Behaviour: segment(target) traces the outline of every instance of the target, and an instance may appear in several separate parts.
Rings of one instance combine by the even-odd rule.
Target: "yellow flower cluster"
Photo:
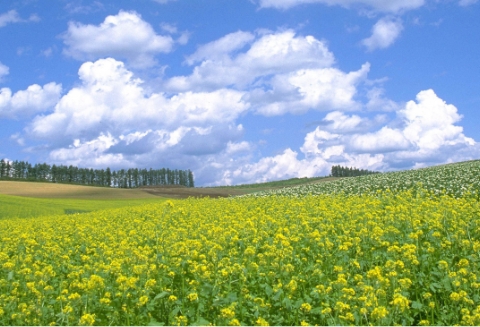
[[[206,199],[191,199],[71,216],[55,216],[32,219],[9,219],[0,221],[0,325],[144,325],[160,323],[167,325],[343,325],[394,324],[411,325],[474,325],[480,322],[480,204],[470,198],[424,197],[407,192],[394,194],[388,193],[371,196],[318,195],[294,198],[278,196],[260,198]]]

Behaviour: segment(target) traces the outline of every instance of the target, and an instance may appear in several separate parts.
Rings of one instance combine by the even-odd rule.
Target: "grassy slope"
[[[0,194],[0,219],[15,217],[21,218],[36,217],[48,215],[68,214],[88,212],[107,209],[111,209],[144,204],[164,201],[167,199],[158,197],[142,199],[130,199],[90,200],[82,199],[34,198],[6,195]]]
[[[265,191],[270,191],[284,193],[293,191],[300,194],[330,193],[348,189],[364,188],[369,186],[375,189],[384,187],[385,182],[390,188],[400,183],[403,189],[409,186],[404,184],[419,182],[417,174],[430,176],[428,181],[423,181],[441,188],[449,188],[444,183],[442,176],[447,177],[452,174],[444,172],[460,173],[476,180],[480,165],[480,161],[466,162],[430,167],[425,170],[406,171],[362,177],[341,179],[329,177],[305,178],[295,178],[287,180],[234,186],[205,188],[159,188],[153,191],[148,189],[119,189],[60,184],[0,181],[0,218],[13,217],[31,217],[43,215],[94,211],[101,209],[116,208],[163,200],[168,197],[173,198],[179,198],[180,192],[191,191],[187,196],[212,196],[219,192],[225,195],[237,195]],[[403,175],[412,175],[410,179]],[[395,179],[396,175],[404,177]],[[169,192],[159,192],[165,189]],[[456,182],[461,182],[455,177]],[[462,171],[466,169],[468,173]]]
[[[227,190],[231,189],[239,191],[243,191],[245,193],[249,193],[262,191],[271,190],[282,188],[313,184],[332,181],[337,180],[342,178],[332,177],[317,177],[309,178],[306,177],[302,178],[293,178],[286,180],[275,181],[269,182],[250,184],[246,184],[231,186],[222,186],[212,188],[214,189],[223,189]]]
[[[295,178],[282,181],[226,187],[204,188],[160,188],[154,192],[148,189],[121,189],[63,184],[16,181],[0,181],[0,219],[12,217],[37,217],[45,215],[66,214],[88,212],[105,209],[125,207],[154,202],[163,201],[167,198],[175,198],[184,197],[182,192],[190,191],[189,196],[206,196],[215,197],[218,193],[225,196],[230,195],[237,195],[282,188],[290,186],[304,185],[332,180],[332,178]]]

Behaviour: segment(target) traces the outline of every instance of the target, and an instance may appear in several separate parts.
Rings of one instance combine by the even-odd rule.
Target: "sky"
[[[0,2],[0,158],[101,169],[151,168],[192,169],[197,186],[234,185],[292,178],[329,175],[332,164],[379,171],[402,170],[480,158],[480,2],[476,0],[146,0],[129,1],[53,0],[13,0]]]

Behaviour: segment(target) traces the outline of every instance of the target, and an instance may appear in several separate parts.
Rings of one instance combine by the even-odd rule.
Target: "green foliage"
[[[49,182],[98,186],[128,188],[144,186],[161,185],[181,185],[189,187],[194,187],[194,180],[193,173],[189,170],[155,169],[142,169],[134,168],[111,171],[110,168],[102,169],[92,169],[61,165],[37,164],[33,165],[27,162],[17,160],[12,162],[2,159],[0,161],[0,180],[20,180]]]
[[[344,167],[339,165],[335,165],[331,167],[331,176],[336,177],[355,177],[359,176],[375,174],[380,173],[378,172],[361,169],[349,167]]]

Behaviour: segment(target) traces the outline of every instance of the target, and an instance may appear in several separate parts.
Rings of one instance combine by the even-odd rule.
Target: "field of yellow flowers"
[[[480,325],[480,205],[475,194],[465,192],[460,198],[421,189],[392,192],[387,189],[371,195],[333,194],[308,195],[296,197],[277,195],[220,199],[190,199],[82,214],[50,216],[32,219],[18,218],[0,220],[0,325],[7,325],[349,325]]]

